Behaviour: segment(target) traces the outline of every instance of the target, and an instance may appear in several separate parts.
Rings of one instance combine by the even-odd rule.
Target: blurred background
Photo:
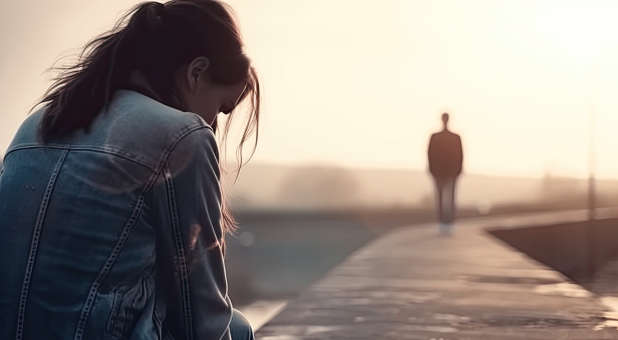
[[[464,149],[464,174],[458,186],[459,216],[477,216],[587,207],[588,177],[597,176],[597,206],[611,206],[618,202],[618,139],[615,132],[618,108],[618,2],[595,0],[507,0],[432,1],[398,0],[370,1],[336,0],[229,0],[239,21],[248,53],[259,73],[263,88],[263,105],[259,144],[253,159],[234,180],[236,133],[223,147],[228,170],[224,183],[241,228],[231,239],[228,260],[231,294],[236,305],[245,306],[262,301],[280,302],[293,297],[358,248],[392,228],[434,220],[434,187],[427,173],[427,145],[430,134],[441,129],[440,113],[450,112],[450,128],[461,135]],[[44,73],[58,58],[79,52],[81,46],[96,35],[111,28],[117,17],[138,2],[125,0],[5,1],[0,17],[0,100],[3,104],[0,128],[0,155],[5,150],[26,113],[50,84],[53,73]]]

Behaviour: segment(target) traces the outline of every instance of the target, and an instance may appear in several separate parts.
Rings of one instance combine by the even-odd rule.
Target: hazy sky
[[[587,176],[590,114],[595,111],[597,167],[600,176],[618,178],[618,134],[614,131],[618,125],[618,19],[618,1],[512,0],[421,1],[307,0],[229,0],[238,16],[249,54],[261,76],[264,102],[260,144],[254,160],[302,163],[331,163],[354,166],[400,167],[422,169],[426,167],[426,145],[430,133],[439,128],[439,114],[446,110],[452,113],[452,129],[462,135],[465,151],[465,171],[490,174],[539,176],[546,172],[576,176]],[[49,84],[50,74],[42,74],[58,57],[79,51],[79,47],[95,35],[111,27],[118,15],[137,2],[122,0],[51,0],[47,1],[6,2],[0,15],[0,101],[4,104],[0,121],[0,150],[5,149],[26,112]]]

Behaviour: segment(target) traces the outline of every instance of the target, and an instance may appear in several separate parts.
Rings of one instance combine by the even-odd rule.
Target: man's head
[[[448,124],[449,118],[449,114],[445,112],[444,112],[441,117],[443,124],[444,128],[446,128]]]

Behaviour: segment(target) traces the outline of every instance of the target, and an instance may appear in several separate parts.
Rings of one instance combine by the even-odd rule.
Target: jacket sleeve
[[[220,172],[218,163],[219,155],[213,131],[208,127],[203,127],[188,134],[179,141],[171,153],[156,185],[155,208],[159,213],[160,229],[157,234],[157,259],[164,284],[163,293],[166,298],[165,319],[164,326],[177,338],[198,340],[202,339],[230,339],[229,326],[232,315],[232,305],[227,292],[227,283],[222,245]]]
[[[428,168],[430,173],[434,175],[434,157],[435,159],[434,150],[434,135],[432,134],[429,141],[427,150],[428,162]]]
[[[460,136],[457,136],[456,154],[457,160],[456,158],[457,166],[457,175],[461,174],[462,170],[463,160],[463,152],[461,138]]]

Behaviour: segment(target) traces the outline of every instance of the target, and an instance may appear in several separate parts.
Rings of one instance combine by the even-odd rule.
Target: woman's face
[[[242,82],[232,85],[225,85],[214,83],[210,78],[208,74],[208,69],[209,63],[207,58],[203,57],[198,57],[186,67],[186,69],[181,71],[183,75],[181,81],[182,83],[180,87],[183,100],[187,107],[186,110],[200,115],[206,122],[212,126],[216,119],[218,113],[222,113],[229,114],[236,106],[245,89],[246,83]]]

